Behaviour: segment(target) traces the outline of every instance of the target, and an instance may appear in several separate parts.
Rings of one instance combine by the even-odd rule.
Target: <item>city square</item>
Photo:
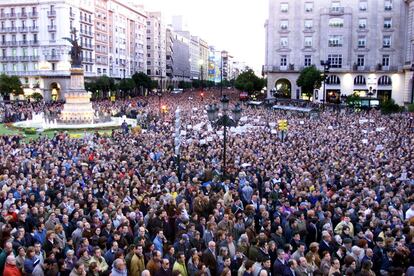
[[[251,41],[242,34],[249,29],[237,30],[233,37],[195,27],[204,15],[194,9],[195,1],[130,1],[114,0],[44,1],[17,0],[0,3],[0,46],[3,55],[0,61],[0,211],[0,275],[113,275],[251,276],[370,275],[414,275],[414,1],[410,0],[268,0],[257,6],[257,27],[262,29],[262,41]],[[229,24],[240,24],[248,19],[236,16],[255,9],[253,1],[230,1],[222,6],[239,4]],[[258,59],[242,47],[262,48]],[[250,45],[237,47],[240,39]],[[192,26],[184,21],[193,16]]]

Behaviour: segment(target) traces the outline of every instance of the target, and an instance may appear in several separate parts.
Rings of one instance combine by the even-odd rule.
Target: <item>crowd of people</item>
[[[223,155],[223,129],[208,122],[205,105],[219,101],[219,91],[211,91],[200,96],[199,91],[159,97],[153,96],[122,101],[96,103],[108,110],[134,110],[139,118],[146,118],[140,133],[116,130],[107,136],[95,133],[76,140],[64,132],[58,132],[51,138],[44,136],[25,142],[18,136],[0,136],[0,274],[5,276],[24,275],[127,275],[236,276],[384,275],[414,275],[414,125],[410,114],[381,115],[377,110],[347,113],[326,111],[314,119],[302,114],[277,111],[261,106],[252,108],[244,104],[239,126],[230,130],[227,138],[226,175],[222,175]],[[179,158],[174,149],[175,111],[178,107],[181,115],[181,142]],[[289,124],[286,138],[282,141],[277,130],[277,121],[285,118]],[[238,100],[238,93],[227,91],[233,106]]]

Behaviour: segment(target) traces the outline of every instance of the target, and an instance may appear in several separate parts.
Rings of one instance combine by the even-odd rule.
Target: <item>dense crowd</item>
[[[215,91],[202,95],[195,92],[159,97],[138,98],[112,103],[103,101],[94,105],[107,110],[134,111],[144,127],[141,132],[115,131],[107,136],[97,133],[75,140],[62,131],[49,138],[41,135],[37,140],[24,141],[18,136],[0,137],[0,246],[0,273],[5,276],[16,275],[152,275],[212,276],[321,275],[414,275],[414,124],[410,113],[384,116],[376,111],[353,113],[325,111],[317,118],[309,118],[303,114],[281,112],[262,107],[243,106],[243,114],[238,127],[231,130],[228,139],[226,177],[221,176],[223,147],[222,130],[208,123],[205,104],[219,101],[219,93]],[[174,151],[174,110],[181,109],[181,143],[179,160]],[[279,119],[288,119],[289,126],[286,139],[282,142],[276,129]],[[237,93],[230,93],[231,105],[237,102]]]

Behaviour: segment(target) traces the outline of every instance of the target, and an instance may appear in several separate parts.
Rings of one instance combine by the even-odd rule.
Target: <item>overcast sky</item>
[[[267,0],[135,0],[144,4],[146,10],[153,11],[161,11],[169,24],[173,15],[183,15],[187,22],[188,27],[192,34],[198,36],[217,48],[221,50],[227,50],[237,59],[241,61],[245,61],[249,66],[254,68],[257,72],[261,72],[261,67],[264,63],[265,39],[264,23],[267,17]]]

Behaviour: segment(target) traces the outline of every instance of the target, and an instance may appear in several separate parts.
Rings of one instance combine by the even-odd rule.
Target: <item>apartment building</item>
[[[101,75],[106,75],[117,78],[129,77],[136,72],[146,72],[146,36],[147,15],[142,6],[120,0],[17,0],[6,3],[0,3],[0,73],[21,76],[26,97],[35,92],[41,93],[47,101],[64,99],[64,91],[68,90],[70,71],[70,43],[63,38],[74,38],[74,31],[76,32],[78,43],[83,47],[82,54],[85,77],[93,77]]]
[[[158,81],[159,86],[162,90],[166,89],[166,27],[162,19],[160,12],[149,12],[147,20],[147,75],[151,77],[154,80]]]
[[[108,8],[108,17],[109,65],[109,76],[117,78],[126,78],[130,77],[136,72],[146,72],[146,52],[147,34],[146,36],[147,15],[144,11],[142,6],[138,6],[131,3],[128,4],[124,1],[112,0],[108,0],[107,6]]]
[[[209,49],[208,42],[200,38],[199,41],[199,52],[202,75],[202,79],[205,80],[209,79],[208,78],[208,65]]]
[[[278,96],[278,91],[283,87],[289,90],[289,98],[304,98],[296,84],[299,73],[303,68],[314,65],[323,70],[322,61],[331,63],[326,83],[326,92],[324,96],[322,89],[316,90],[313,99],[321,101],[325,98],[327,102],[338,103],[342,96],[350,95],[355,93],[361,96],[367,96],[376,97],[382,100],[393,98],[397,103],[402,104],[410,102],[412,93],[412,76],[411,65],[413,61],[412,46],[413,0],[308,0],[304,1],[294,0],[269,0],[269,17],[265,24],[266,32],[266,55],[263,70],[268,79],[268,97]]]

